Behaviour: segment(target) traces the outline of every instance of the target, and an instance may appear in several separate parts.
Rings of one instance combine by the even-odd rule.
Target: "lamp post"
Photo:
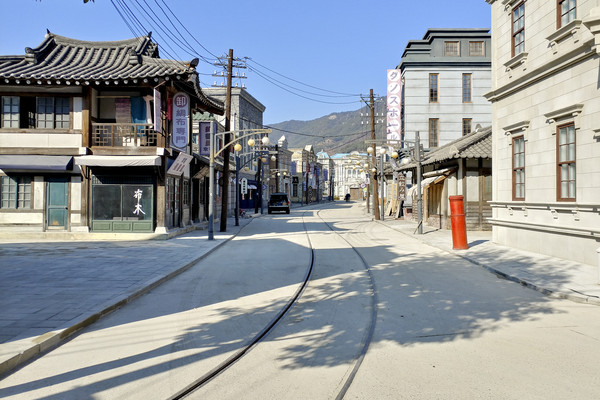
[[[384,181],[384,176],[383,159],[386,153],[386,149],[382,146],[381,145],[379,152],[380,150],[380,169],[379,173],[380,183],[380,206],[381,208],[380,213],[381,219],[383,222],[384,218],[385,211],[384,194],[384,189],[383,185]]]
[[[209,213],[208,240],[214,240],[214,204],[215,200],[214,181],[214,168],[215,158],[231,145],[235,143],[234,150],[238,151],[242,149],[242,147],[239,140],[249,137],[264,134],[262,141],[263,145],[268,145],[269,140],[267,135],[273,131],[270,129],[249,129],[245,130],[229,131],[218,133],[214,132],[211,124],[210,138],[209,177]],[[215,151],[215,141],[217,136],[228,137],[226,136],[234,132],[236,137],[228,143],[225,143],[219,151]],[[237,181],[238,169],[236,164],[236,199],[239,186]],[[255,143],[254,139],[248,139],[248,145],[252,147]],[[236,217],[239,212],[236,208]],[[222,161],[228,163],[229,159]],[[223,179],[230,179],[227,177],[223,177]]]
[[[416,170],[417,178],[416,176],[417,186],[417,210],[418,226],[417,228],[418,234],[422,234],[423,230],[422,223],[423,225],[422,216],[422,197],[421,186],[422,170],[421,157],[420,134],[418,130],[415,133],[414,149],[413,160],[416,164]],[[410,158],[406,158],[402,160],[403,165],[408,163],[412,160]],[[405,140],[404,142],[410,142]]]

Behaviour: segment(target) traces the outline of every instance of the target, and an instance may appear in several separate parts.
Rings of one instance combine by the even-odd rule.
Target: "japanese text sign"
[[[173,98],[173,129],[171,139],[171,146],[179,149],[183,149],[187,146],[189,138],[189,114],[190,104],[189,97],[187,94],[179,92]]]

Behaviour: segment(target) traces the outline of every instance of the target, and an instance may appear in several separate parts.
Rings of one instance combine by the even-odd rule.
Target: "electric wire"
[[[251,62],[280,76],[290,80],[308,87],[326,92],[333,93],[339,95],[341,96],[339,97],[358,97],[361,95],[359,94],[351,94],[338,92],[320,88],[304,83],[292,78],[288,77],[269,68],[259,63],[251,58],[248,58]]]
[[[188,54],[199,57],[204,62],[212,65],[214,64],[189,43],[167,12],[167,10],[188,35],[194,40],[197,45],[216,59],[219,59],[195,38],[164,0],[160,0],[164,7],[156,0],[155,1],[165,18],[161,18],[153,9],[151,5],[145,0],[142,1],[159,22],[158,29],[148,29],[144,32],[145,26],[136,16],[124,0],[116,0],[119,5],[118,7],[114,0],[110,0],[126,25],[135,36],[145,36],[148,31],[156,31],[158,38],[165,44],[163,50],[168,57],[176,60],[180,58],[171,54],[178,54],[168,43],[172,42]],[[360,103],[360,101],[329,101],[315,98],[311,96],[331,98],[350,97],[359,97],[360,95],[329,90],[305,83],[280,73],[250,58],[246,57],[248,69],[269,83],[295,96],[311,101],[326,104],[353,104]],[[143,13],[143,17],[147,24],[155,28],[156,24],[152,23],[153,18],[140,2],[136,0],[134,6]],[[302,85],[325,93],[319,93],[312,91],[304,90],[286,83],[274,77],[273,74]],[[181,40],[167,28],[167,23],[163,20],[166,19],[175,32],[180,36]],[[205,76],[213,76],[212,74],[198,73]],[[161,31],[166,33],[167,38],[160,34]],[[296,132],[288,132],[295,134],[301,134]]]
[[[259,76],[268,82],[278,87],[283,90],[302,98],[316,102],[328,104],[353,104],[360,103],[359,101],[339,102],[328,101],[311,98],[307,96],[297,93],[275,82],[272,78],[268,77],[259,71],[251,67],[248,67],[249,70],[255,72]]]
[[[170,40],[176,44],[182,50],[193,57],[197,56],[196,52],[189,44],[184,41],[182,41],[177,37],[171,33],[168,29],[163,29],[164,32]],[[131,1],[141,13],[146,23],[150,24],[150,20],[153,18],[148,10],[150,10],[154,16],[154,20],[160,20],[160,18],[154,11],[151,7],[143,7],[140,2],[140,0]],[[144,0],[144,4],[148,5]],[[161,21],[162,25],[165,23]]]

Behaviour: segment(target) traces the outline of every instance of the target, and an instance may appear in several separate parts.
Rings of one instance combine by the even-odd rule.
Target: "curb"
[[[113,300],[109,300],[105,305],[101,306],[101,310],[83,318],[84,319],[77,318],[68,323],[68,327],[60,330],[47,332],[35,338],[26,339],[33,343],[32,346],[7,359],[0,362],[0,378],[6,375],[10,372],[31,359],[56,347],[82,329],[92,324],[98,320],[130,302],[138,298],[154,289],[160,285],[186,271],[237,236],[250,222],[240,228],[235,234],[219,243],[202,255],[162,277],[145,282],[141,288],[128,295],[126,294]]]

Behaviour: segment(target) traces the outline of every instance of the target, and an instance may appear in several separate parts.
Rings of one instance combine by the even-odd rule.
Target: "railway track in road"
[[[286,318],[290,311],[299,301],[309,285],[314,272],[316,261],[315,248],[311,239],[311,233],[307,227],[306,216],[310,211],[304,211],[302,215],[303,228],[307,236],[310,252],[310,259],[304,281],[301,286],[278,315],[242,348],[222,363],[170,398],[174,400],[188,397],[201,388],[210,389],[210,381],[226,370],[233,368],[247,354],[269,336],[278,325],[289,323]],[[346,371],[333,392],[332,398],[343,399],[359,369],[370,345],[374,333],[377,316],[377,306],[378,302],[376,286],[368,264],[360,252],[329,223],[321,215],[321,209],[313,213],[324,225],[350,248],[358,259],[368,277],[369,293],[370,293],[369,310],[370,315],[367,319],[367,325],[364,329],[358,350],[354,355],[352,362],[347,363]],[[295,318],[303,319],[301,317],[295,316]]]
[[[255,346],[259,342],[278,324],[302,294],[310,280],[313,271],[314,263],[314,250],[304,222],[304,214],[303,217],[303,223],[309,245],[310,255],[307,271],[303,281],[297,290],[287,303],[275,317],[256,335],[245,345],[224,361],[208,372],[204,374],[196,380],[170,398],[170,400],[176,400],[184,398],[196,390],[204,385],[220,373],[233,365]]]
[[[331,211],[307,208],[282,217],[270,216],[259,219],[228,245],[218,250],[186,271],[101,319],[46,355],[40,357],[0,381],[0,397],[9,399],[44,398],[78,399],[83,398],[215,399],[238,398],[344,398],[360,368],[371,342],[377,318],[378,296],[371,270],[352,234],[366,222],[351,216],[346,227],[336,222],[345,218],[347,210],[334,207]],[[258,245],[268,251],[269,257],[256,250]]]

